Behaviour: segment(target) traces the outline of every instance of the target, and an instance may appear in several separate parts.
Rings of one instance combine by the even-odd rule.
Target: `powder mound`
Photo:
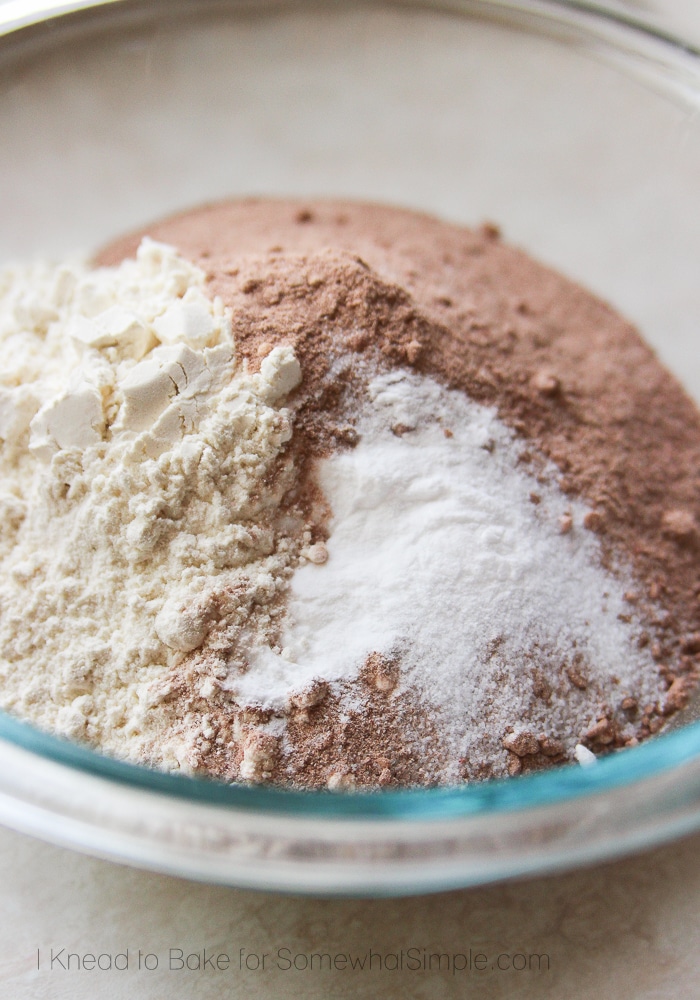
[[[0,276],[0,337],[12,362],[0,378],[1,469],[0,705],[48,729],[84,740],[101,750],[164,769],[244,781],[335,789],[452,783],[532,770],[634,744],[657,730],[691,697],[700,661],[696,528],[699,523],[700,416],[633,329],[603,302],[502,242],[492,225],[473,232],[404,210],[339,202],[276,202],[269,199],[208,206],[159,223],[102,251],[96,263],[9,270]]]
[[[302,509],[286,508],[281,524],[281,503],[294,477],[284,453],[292,434],[290,415],[281,403],[301,378],[292,348],[278,346],[270,350],[259,373],[251,376],[236,361],[229,317],[221,302],[203,294],[204,274],[165,246],[145,240],[135,260],[101,271],[77,264],[15,273],[7,296],[0,335],[11,350],[0,389],[7,412],[16,414],[3,430],[3,489],[0,504],[17,512],[0,527],[3,557],[0,585],[0,704],[45,728],[87,740],[105,750],[136,759],[156,740],[163,764],[177,767],[178,752],[154,707],[165,695],[169,672],[182,657],[212,642],[233,649],[242,630],[272,637],[287,575],[300,557],[305,523]]]

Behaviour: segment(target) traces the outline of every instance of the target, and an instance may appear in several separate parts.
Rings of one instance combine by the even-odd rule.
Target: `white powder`
[[[302,567],[294,574],[281,656],[267,648],[259,650],[247,675],[228,681],[242,699],[280,708],[294,691],[318,678],[333,681],[355,677],[370,652],[401,656],[402,682],[397,692],[411,687],[439,721],[453,769],[459,756],[493,758],[507,725],[523,721],[563,740],[570,754],[584,729],[595,721],[595,692],[601,697],[618,688],[643,702],[656,700],[656,667],[648,651],[635,648],[640,626],[617,618],[631,610],[623,595],[629,584],[601,569],[598,539],[581,526],[586,508],[567,499],[556,485],[542,485],[518,463],[518,442],[493,411],[416,374],[396,372],[375,378],[370,387],[371,402],[359,423],[360,443],[353,449],[324,460],[318,477],[334,512],[326,564]],[[562,679],[562,691],[547,705],[534,699],[531,669],[538,661]],[[583,659],[590,686],[587,693],[574,689],[561,670],[577,653]],[[570,512],[575,529],[562,535],[559,520]]]
[[[582,744],[577,744],[574,749],[574,757],[581,766],[588,767],[597,763],[597,758],[595,754]]]
[[[135,261],[94,271],[79,263],[8,270],[0,275],[0,348],[4,360],[0,384],[0,705],[50,730],[91,740],[107,750],[134,757],[147,742],[160,738],[164,765],[176,768],[187,749],[163,731],[157,705],[168,693],[163,684],[181,655],[200,646],[213,620],[224,616],[232,632],[253,624],[264,633],[274,625],[272,607],[294,559],[293,544],[278,545],[273,520],[292,473],[278,475],[274,489],[266,481],[291,434],[289,414],[277,404],[300,380],[300,369],[290,348],[275,348],[254,377],[237,367],[229,320],[220,302],[205,295],[204,275],[169,248],[145,240]]]

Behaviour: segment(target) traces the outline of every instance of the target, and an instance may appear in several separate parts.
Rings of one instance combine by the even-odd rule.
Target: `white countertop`
[[[222,998],[407,998],[477,997],[481,1000],[591,1000],[600,996],[624,1000],[689,1000],[700,997],[700,953],[697,947],[700,924],[700,834],[633,858],[566,874],[430,896],[388,900],[325,900],[261,894],[193,883],[95,860],[0,829],[0,916],[3,930],[0,945],[0,996],[9,1000],[91,1000],[95,998],[153,1000],[212,1000]],[[284,968],[296,955],[301,966],[310,953],[392,954],[413,949],[487,956],[489,967],[483,972],[380,970],[376,956],[371,971]],[[124,971],[63,970],[67,952],[121,955],[128,949],[129,968]],[[229,970],[167,970],[170,948],[189,954],[229,955]],[[542,955],[540,971],[494,971],[489,965],[499,956]],[[138,970],[138,951],[159,957],[159,970]],[[240,948],[253,966],[267,953],[264,970],[239,970]],[[268,968],[280,951],[279,968]],[[59,957],[51,970],[51,948]],[[37,971],[37,948],[42,968]]]

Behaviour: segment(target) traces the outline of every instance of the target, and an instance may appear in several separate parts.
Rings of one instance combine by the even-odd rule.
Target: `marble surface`
[[[420,998],[478,997],[482,1000],[591,1000],[600,996],[624,1000],[691,1000],[700,997],[700,955],[698,948],[700,885],[700,834],[626,860],[566,874],[437,895],[393,900],[327,900],[268,895],[192,883],[92,859],[0,829],[0,996],[20,1000],[92,1000],[96,998],[152,1000],[213,1000],[217,998]],[[300,967],[311,953],[389,955],[413,949],[430,953],[485,955],[488,961],[484,971],[423,971],[379,969],[376,956],[371,970],[287,968],[295,956]],[[62,970],[67,953],[122,956],[128,948],[129,967],[124,971]],[[168,969],[169,949],[207,957],[228,954],[232,965],[224,971]],[[490,965],[506,953],[512,964],[523,964],[515,955],[548,956],[532,961],[533,969],[496,971]],[[159,958],[158,970],[138,969],[138,951]],[[267,953],[264,969],[239,969],[240,949],[252,967]],[[51,970],[51,949],[60,956]]]

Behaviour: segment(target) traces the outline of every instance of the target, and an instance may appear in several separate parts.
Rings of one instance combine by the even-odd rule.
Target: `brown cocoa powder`
[[[303,473],[301,493],[290,498],[318,528],[314,542],[324,542],[328,512],[314,482],[314,463],[321,457],[356,444],[355,415],[370,372],[408,366],[497,409],[522,442],[520,459],[537,473],[549,459],[560,471],[559,485],[568,495],[584,498],[592,508],[584,526],[599,537],[605,565],[631,564],[638,587],[629,599],[644,623],[659,670],[660,699],[639,711],[623,690],[616,705],[600,704],[597,722],[578,736],[596,753],[632,743],[659,730],[663,720],[684,705],[698,676],[700,620],[697,576],[700,515],[700,416],[693,403],[630,325],[601,300],[504,243],[493,225],[471,231],[414,213],[364,203],[252,200],[213,205],[147,227],[148,236],[171,244],[206,271],[210,289],[231,308],[238,349],[253,371],[273,345],[291,344],[301,364],[305,379],[295,398],[294,460]],[[310,787],[433,783],[439,771],[440,738],[409,692],[389,701],[396,665],[368,662],[356,683],[363,691],[362,709],[348,714],[334,693],[310,693],[308,704],[293,705],[285,737],[261,747],[254,728],[270,716],[241,711],[219,687],[209,699],[196,698],[189,674],[221,669],[212,651],[188,661],[170,699],[173,727],[197,728],[203,715],[211,720],[212,739],[200,740],[191,766],[232,781],[247,751],[263,763],[259,777]],[[494,733],[503,750],[490,763],[463,761],[465,779],[536,769],[561,759],[562,747],[548,733]],[[534,700],[546,705],[554,689],[593,698],[582,663],[549,663],[545,651],[533,650],[529,658]],[[141,233],[114,243],[99,255],[99,263],[116,263],[136,250]],[[635,717],[636,736],[622,737],[620,720]],[[563,535],[572,529],[568,514],[559,523]]]

